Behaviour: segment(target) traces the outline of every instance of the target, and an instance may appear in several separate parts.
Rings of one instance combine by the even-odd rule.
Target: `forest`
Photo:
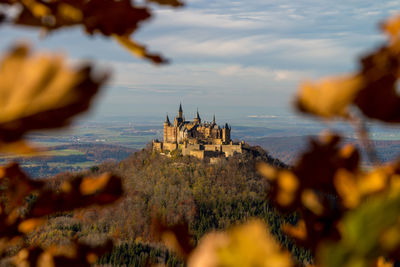
[[[109,208],[103,209],[94,207],[84,210],[51,215],[47,224],[28,234],[27,239],[30,244],[50,246],[65,244],[68,238],[81,240],[93,244],[98,244],[111,237],[116,246],[112,251],[99,259],[100,264],[139,266],[161,263],[170,266],[184,265],[182,259],[163,245],[155,228],[158,221],[167,226],[178,225],[187,226],[191,246],[195,246],[204,234],[217,230],[224,230],[253,218],[259,218],[266,222],[280,243],[291,252],[295,260],[302,264],[312,261],[310,252],[296,246],[280,229],[283,222],[295,223],[298,219],[295,213],[289,214],[281,214],[275,209],[266,195],[267,187],[266,180],[257,173],[256,163],[260,161],[268,162],[280,168],[288,168],[285,164],[271,157],[259,147],[247,146],[244,154],[233,157],[216,164],[212,164],[187,156],[183,156],[177,153],[171,158],[153,152],[149,149],[144,149],[117,163],[107,162],[84,173],[63,173],[47,181],[52,189],[57,192],[64,181],[79,176],[91,176],[104,172],[109,172],[122,178],[125,195],[121,201]],[[31,198],[32,206],[35,200]]]

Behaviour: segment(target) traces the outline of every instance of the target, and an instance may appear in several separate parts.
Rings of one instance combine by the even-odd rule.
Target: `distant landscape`
[[[144,118],[133,123],[127,118],[120,118],[113,121],[101,121],[83,122],[70,128],[66,131],[32,133],[29,138],[34,144],[45,148],[47,152],[42,153],[40,157],[15,157],[8,155],[0,156],[0,162],[4,163],[17,160],[29,174],[35,177],[46,177],[69,171],[75,172],[93,168],[105,161],[112,161],[117,162],[126,158],[131,154],[146,147],[154,139],[162,139],[162,123],[157,124],[157,118],[148,119]],[[236,119],[236,124],[232,124],[232,140],[243,140],[252,145],[260,146],[273,156],[288,164],[294,164],[297,157],[306,147],[310,136],[316,136],[326,125],[319,124],[305,120],[297,120],[291,117],[284,117],[279,120],[272,116],[248,117],[247,120]],[[378,128],[372,133],[373,143],[382,162],[387,162],[395,159],[400,153],[400,139],[395,129]],[[357,140],[352,133],[352,129],[343,127],[338,124],[334,129],[348,137],[344,142],[349,142],[357,144]],[[368,159],[363,155],[363,166],[369,166]]]

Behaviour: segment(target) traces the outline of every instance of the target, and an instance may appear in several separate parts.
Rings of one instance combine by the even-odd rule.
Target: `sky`
[[[102,69],[112,70],[113,77],[102,94],[96,100],[97,104],[89,118],[101,118],[113,116],[145,116],[164,117],[167,112],[174,116],[181,101],[187,118],[194,116],[197,108],[206,119],[211,120],[212,114],[231,120],[248,116],[274,116],[290,113],[292,100],[301,81],[349,72],[357,68],[357,59],[386,40],[379,30],[378,24],[386,18],[400,11],[400,1],[352,0],[248,0],[244,1],[228,0],[188,0],[185,7],[180,9],[158,8],[152,21],[144,23],[134,38],[148,46],[151,51],[160,52],[172,61],[170,65],[156,66],[134,57],[114,42],[99,36],[91,37],[84,35],[80,27],[56,32],[44,38],[39,38],[39,31],[5,26],[0,27],[0,52],[18,40],[30,40],[37,50],[48,50],[65,53],[72,62],[90,59]]]

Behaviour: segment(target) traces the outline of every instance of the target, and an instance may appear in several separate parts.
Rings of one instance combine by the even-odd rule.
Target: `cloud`
[[[287,81],[298,82],[303,79],[317,76],[311,72],[291,70],[275,69],[264,67],[265,68],[259,67],[253,67],[251,66],[245,67],[241,65],[228,65],[230,66],[225,66],[217,70],[217,73],[223,76],[240,77],[246,77],[250,80],[257,76],[262,78],[268,81],[272,80],[279,81]]]
[[[280,116],[272,115],[249,115],[246,117],[250,118],[263,119],[275,118],[277,118]]]
[[[163,26],[182,27],[191,28],[195,27],[208,28],[219,29],[217,28],[228,29],[235,29],[240,30],[261,28],[265,25],[262,22],[251,16],[234,16],[231,14],[226,14],[210,13],[200,10],[183,10],[179,11],[173,10],[161,10],[157,12],[158,24]]]

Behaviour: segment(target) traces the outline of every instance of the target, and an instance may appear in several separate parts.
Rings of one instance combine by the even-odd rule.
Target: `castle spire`
[[[178,113],[178,118],[183,118],[183,111],[181,103],[180,102]]]
[[[169,125],[170,123],[170,122],[169,118],[168,113],[167,113],[165,122],[163,122]]]
[[[201,123],[201,119],[198,111],[198,107],[197,110],[196,117],[194,118],[194,122],[199,123]]]
[[[214,113],[213,118],[213,124],[215,125],[216,124],[215,115]]]

